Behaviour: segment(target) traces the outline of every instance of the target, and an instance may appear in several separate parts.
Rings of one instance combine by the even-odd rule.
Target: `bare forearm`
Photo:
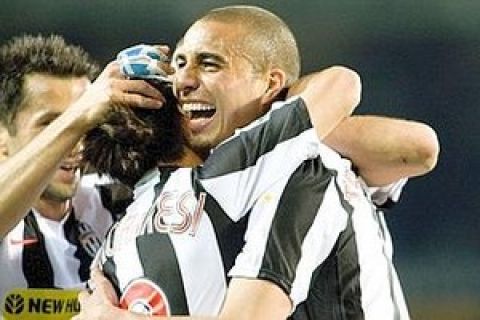
[[[246,279],[234,278],[230,283],[228,291],[220,314],[216,316],[174,316],[170,317],[137,315],[127,310],[116,307],[118,300],[115,292],[111,284],[98,269],[93,269],[91,276],[91,280],[95,285],[95,289],[91,294],[83,290],[79,295],[79,299],[81,306],[81,312],[71,319],[76,320],[130,320],[151,319],[166,320],[164,319],[205,320],[241,320],[286,319],[291,310],[291,301],[279,286],[268,281],[256,279]]]
[[[161,93],[144,81],[138,80],[126,80],[121,76],[117,63],[113,62],[108,65],[97,79],[77,101],[68,107],[66,111],[48,126],[16,154],[9,155],[8,159],[0,163],[0,217],[2,222],[0,226],[0,239],[6,235],[26,213],[44,189],[55,170],[65,156],[88,130],[101,123],[105,122],[115,109],[123,107],[160,108],[165,100]]]
[[[343,121],[325,138],[324,142],[344,156],[350,159],[358,169],[360,174],[370,186],[386,185],[401,178],[421,175],[430,171],[435,167],[439,150],[439,144],[434,130],[427,125],[418,122],[375,116],[351,116]]]
[[[85,130],[82,129],[81,125],[72,112],[63,115],[56,120],[16,154],[12,155],[0,164],[0,215],[2,222],[0,226],[0,238],[3,238],[23,217],[28,211],[44,189],[63,157],[72,149],[82,136]]]
[[[289,89],[289,96],[294,95],[299,95],[306,103],[312,123],[315,128],[320,139],[322,139],[326,136],[344,119],[350,115],[359,103],[361,94],[361,82],[359,77],[354,71],[344,67],[338,66],[334,66],[320,72],[303,77]]]

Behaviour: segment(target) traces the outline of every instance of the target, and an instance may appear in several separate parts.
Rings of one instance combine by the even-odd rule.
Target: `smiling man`
[[[81,137],[90,129],[106,118],[116,98],[118,105],[127,105],[133,98],[144,105],[149,105],[136,94],[149,89],[159,98],[155,90],[143,81],[138,82],[121,79],[116,65],[109,65],[96,82],[90,84],[97,72],[97,67],[83,50],[78,47],[66,44],[60,36],[41,37],[23,36],[14,39],[0,47],[0,239],[0,298],[1,302],[15,289],[64,288],[83,288],[89,273],[89,266],[107,230],[113,222],[112,213],[98,189],[86,184],[81,178],[82,155],[83,150]],[[29,290],[33,297],[40,298],[44,296],[41,290]],[[72,291],[71,296],[76,298],[76,293]]]
[[[112,220],[111,214],[103,207],[99,193],[92,189],[80,185],[80,171],[82,146],[79,142],[63,159],[51,177],[47,186],[23,219],[17,221],[9,215],[15,210],[0,213],[2,219],[0,251],[0,298],[10,290],[16,288],[72,288],[79,287],[88,277],[88,266]],[[59,37],[42,38],[25,36],[11,41],[0,49],[1,80],[0,119],[5,132],[4,141],[6,159],[12,157],[20,151],[55,119],[84,92],[97,71],[97,67],[81,49],[68,45]],[[32,190],[25,189],[23,196],[28,198],[25,194]],[[11,181],[12,186],[17,182]]]
[[[357,77],[337,66],[303,78],[290,87],[290,94],[300,95],[269,111],[271,102],[299,76],[298,53],[293,37],[280,19],[262,9],[250,7],[228,7],[211,11],[190,27],[173,55],[174,89],[192,132],[191,146],[208,158],[203,166],[193,169],[177,168],[178,164],[155,168],[137,183],[136,200],[123,220],[112,230],[99,255],[98,263],[117,291],[97,272],[92,273],[96,290],[81,293],[82,312],[74,319],[145,319],[144,314],[186,319],[284,319],[296,308],[293,319],[408,319],[408,314],[391,260],[391,245],[382,214],[372,205],[394,199],[403,182],[392,185],[399,188],[382,188],[383,201],[356,176],[349,162],[323,145],[321,155],[302,162],[294,172],[286,174],[292,161],[308,148],[295,137],[303,122],[298,116],[304,114],[303,99],[315,129],[325,128],[337,108],[359,84]],[[398,133],[398,127],[407,127],[422,134],[419,141],[436,142],[429,127],[400,121],[390,126],[379,126],[383,119],[360,118],[361,127],[348,119],[349,125],[363,135],[362,126],[375,129],[364,139],[353,139],[358,146],[370,145],[357,159],[376,169],[368,172],[360,165],[359,170],[370,183],[381,185],[403,177],[425,173],[432,165],[425,165],[429,152],[417,152],[421,143],[410,144],[405,150],[389,147],[393,135],[403,145],[407,137],[384,130],[379,136],[374,130],[387,127]],[[337,135],[335,147],[343,139]],[[137,153],[148,155],[147,148]],[[112,158],[104,155],[100,160]]]

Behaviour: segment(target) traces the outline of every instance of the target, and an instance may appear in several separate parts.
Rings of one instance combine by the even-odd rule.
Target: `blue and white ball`
[[[123,50],[117,54],[117,60],[120,64],[120,68],[123,74],[130,78],[153,79],[163,82],[169,82],[167,75],[158,65],[163,62],[168,62],[168,57],[160,52],[154,47],[150,45],[141,44]]]

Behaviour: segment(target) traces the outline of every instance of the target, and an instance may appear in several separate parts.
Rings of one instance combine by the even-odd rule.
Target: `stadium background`
[[[357,70],[363,78],[363,98],[357,113],[388,115],[427,122],[437,130],[442,148],[437,169],[428,176],[416,179],[407,185],[401,202],[388,217],[396,251],[395,260],[407,297],[413,319],[430,320],[480,320],[480,200],[476,188],[480,180],[480,138],[478,120],[480,113],[478,102],[480,95],[480,2],[463,0],[384,1],[378,0],[349,1],[292,0],[288,1],[244,1],[240,3],[260,5],[277,13],[289,24],[297,36],[302,55],[304,73],[334,64],[344,64]],[[83,46],[103,65],[118,51],[137,42],[173,44],[195,18],[211,8],[241,2],[235,1],[139,0],[135,1],[23,0],[10,1],[2,0],[0,8],[0,42],[23,33],[60,33],[69,41]]]

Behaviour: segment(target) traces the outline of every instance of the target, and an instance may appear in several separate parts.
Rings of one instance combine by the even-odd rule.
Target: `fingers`
[[[160,109],[165,102],[165,98],[158,99],[156,98],[147,97],[138,93],[134,93],[124,92],[120,94],[116,94],[115,99],[112,99],[112,105],[116,111],[115,106],[128,107],[138,108],[153,109]]]
[[[82,306],[83,305],[84,305],[86,301],[86,299],[88,299],[90,295],[90,293],[86,290],[81,290],[83,291],[79,292],[78,296],[78,300]]]
[[[168,56],[170,52],[170,49],[168,45],[153,45],[153,47],[165,55]]]
[[[101,80],[109,78],[112,78],[125,79],[125,77],[122,73],[120,69],[120,65],[118,61],[110,61],[112,62],[108,63],[97,78],[96,81]]]
[[[94,284],[95,288],[95,292],[101,295],[103,299],[109,302],[114,305],[118,305],[119,301],[116,293],[111,283],[103,274],[98,268],[94,268],[96,269],[92,269],[90,276],[91,276],[91,280]]]
[[[174,73],[174,68],[171,66],[170,62],[171,63],[170,59],[168,58],[170,55],[170,50],[169,46],[165,45],[154,45],[153,47],[166,57],[168,59],[161,59],[158,63],[158,67],[164,72],[168,74],[166,75],[170,75]]]
[[[140,95],[146,98],[157,100],[162,104],[166,102],[165,98],[161,92],[147,82],[142,80],[116,80],[114,84],[113,83],[114,88],[128,94]]]

